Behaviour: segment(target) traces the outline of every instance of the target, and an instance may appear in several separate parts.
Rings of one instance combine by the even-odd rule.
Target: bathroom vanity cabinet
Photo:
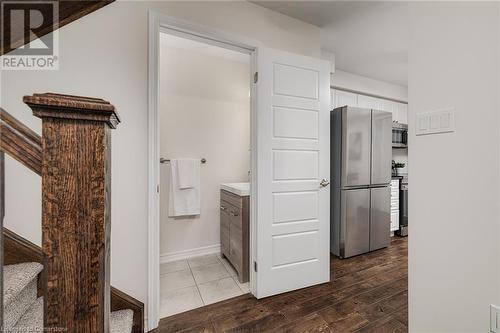
[[[249,282],[249,199],[249,195],[244,196],[232,193],[226,190],[222,189],[220,193],[220,227],[221,249],[222,254],[232,265],[237,272],[240,283]]]

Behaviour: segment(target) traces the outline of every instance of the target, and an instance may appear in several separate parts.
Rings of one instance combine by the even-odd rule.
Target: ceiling
[[[336,68],[349,72],[401,85],[407,86],[408,22],[407,2],[385,1],[251,1],[256,4],[317,26],[321,28],[321,41],[323,50],[335,53]]]

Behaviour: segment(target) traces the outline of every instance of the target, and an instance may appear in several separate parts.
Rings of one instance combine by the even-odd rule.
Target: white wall
[[[110,101],[116,106],[123,122],[112,133],[112,218],[111,253],[111,284],[144,302],[147,298],[147,101],[148,10],[152,9],[165,14],[223,30],[246,40],[257,40],[268,46],[311,56],[320,56],[319,28],[268,10],[247,2],[116,2],[60,29],[60,69],[56,71],[11,71],[2,73],[2,107],[39,133],[41,126],[40,120],[32,116],[29,108],[22,103],[22,96],[38,92],[52,92],[100,97]],[[41,236],[40,217],[40,178],[9,159],[6,166],[7,194],[5,226],[36,243],[40,243]]]
[[[201,165],[201,213],[198,217],[176,218],[168,218],[169,174],[170,168],[167,163],[161,167],[161,221],[160,254],[167,259],[178,252],[212,246],[218,247],[220,243],[220,183],[231,182],[247,182],[250,165],[250,100],[249,96],[250,84],[250,56],[248,55],[192,41],[179,41],[180,38],[162,34],[160,41],[160,150],[161,156],[170,158],[183,157],[206,158],[208,163]]]
[[[444,107],[456,107],[456,129],[454,133],[415,137],[415,124],[410,122],[410,149],[409,154],[411,193],[409,197],[409,318],[410,332],[489,332],[489,303],[500,303],[499,290],[499,180],[500,139],[499,132],[499,14],[498,3],[448,2],[410,2],[411,36],[409,58],[409,92],[410,120],[418,113]]]
[[[398,101],[408,102],[408,89],[406,86],[402,86],[383,81],[378,80],[363,76],[341,70],[337,68],[331,76],[331,85],[335,87],[342,88],[386,98],[400,100]]]

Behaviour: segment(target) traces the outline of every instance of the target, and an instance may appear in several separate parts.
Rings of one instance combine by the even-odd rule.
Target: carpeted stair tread
[[[9,305],[4,308],[4,317],[3,328],[7,331],[13,327],[28,310],[37,299],[37,280],[33,279],[22,291],[18,293],[14,300],[9,303]]]
[[[12,332],[40,332],[43,325],[43,297],[39,297],[21,318],[12,330]],[[110,333],[131,333],[133,322],[133,310],[121,310],[110,313]]]
[[[133,310],[118,310],[120,311],[115,311],[110,314],[110,333],[131,333],[133,324]]]
[[[37,331],[41,330],[43,325],[43,297],[36,299],[36,284],[38,274],[43,270],[43,266],[38,263],[33,262],[4,266],[4,307],[5,311],[4,326],[6,332]],[[133,324],[133,310],[121,310],[110,313],[110,333],[131,333]]]
[[[11,265],[4,266],[3,275],[4,273],[4,307],[7,307],[17,296],[32,280],[36,280],[38,274],[43,270],[43,266],[39,263],[33,262],[29,262],[31,263],[26,263]]]
[[[12,332],[42,332],[43,322],[43,297],[39,297],[19,320],[12,330]]]

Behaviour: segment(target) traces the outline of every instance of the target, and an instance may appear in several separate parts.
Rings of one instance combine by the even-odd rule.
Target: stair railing
[[[114,129],[120,121],[113,105],[101,99],[46,93],[23,97],[23,101],[33,110],[33,114],[42,119],[42,137],[39,136],[10,115],[4,110],[0,110],[0,149],[42,177],[42,248],[47,257],[46,272],[46,285],[44,297],[44,327],[48,330],[62,330],[81,333],[109,332],[110,286],[110,222],[111,140],[110,129]],[[0,178],[1,196],[3,198],[3,152],[0,156]],[[2,216],[3,221],[3,203],[0,203]]]

